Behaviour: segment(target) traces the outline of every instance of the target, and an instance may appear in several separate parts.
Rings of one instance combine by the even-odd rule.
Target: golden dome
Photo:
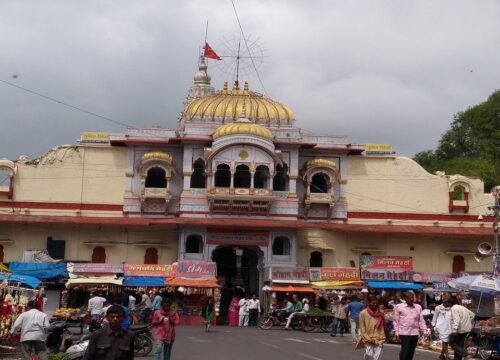
[[[244,106],[246,108],[247,118],[252,122],[273,122],[278,124],[292,124],[294,120],[294,115],[292,110],[287,106],[274,101],[256,92],[249,91],[247,82],[241,92],[236,83],[232,90],[228,90],[227,83],[225,83],[223,91],[219,91],[212,95],[192,101],[185,109],[185,116],[189,119],[196,117],[205,118],[211,120],[216,118],[220,119],[224,122],[231,122],[237,120]]]
[[[142,155],[141,159],[143,162],[146,161],[155,159],[156,160],[164,160],[171,163],[172,159],[171,155],[161,151],[151,151],[153,152],[149,152]]]
[[[322,157],[317,157],[308,161],[307,162],[307,168],[309,168],[315,166],[321,166],[325,167],[336,168],[336,165],[334,161],[329,160]]]
[[[253,123],[246,119],[239,119],[238,121],[229,124],[223,125],[218,128],[213,132],[212,136],[214,140],[217,138],[224,136],[244,134],[257,136],[272,141],[274,137],[273,133],[267,128],[263,126]]]

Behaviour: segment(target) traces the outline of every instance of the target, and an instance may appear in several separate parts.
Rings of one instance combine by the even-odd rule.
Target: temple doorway
[[[258,264],[259,262],[258,247],[253,246],[220,245],[212,253],[212,259],[217,265],[217,276],[219,280],[223,279],[222,284],[219,317],[223,322],[227,321],[230,301],[235,295],[239,298],[245,294],[255,294],[259,295],[259,277]]]

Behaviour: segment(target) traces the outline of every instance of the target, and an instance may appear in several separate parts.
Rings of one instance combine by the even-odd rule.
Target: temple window
[[[144,264],[158,264],[158,250],[155,248],[148,248],[145,253],[144,260]]]
[[[203,160],[202,159],[198,159],[194,162],[193,167],[193,172],[191,176],[191,179],[190,188],[205,188],[206,186],[205,168],[205,164]]]
[[[92,263],[105,263],[106,261],[106,251],[104,247],[95,247],[93,250],[91,260]]]
[[[456,186],[453,191],[453,196],[452,194],[453,200],[454,201],[464,201],[465,199],[465,188],[462,186]]]
[[[310,184],[310,192],[313,193],[328,193],[329,181],[329,176],[323,173],[317,173],[312,176],[312,180]]]
[[[11,170],[7,168],[1,168],[0,166],[0,187],[4,187],[8,188],[10,187],[11,177]]]
[[[322,253],[318,251],[313,251],[310,255],[310,267],[321,267],[323,266],[323,262]]]
[[[456,273],[465,271],[465,261],[464,257],[460,255],[457,255],[453,257],[452,272]]]
[[[263,189],[268,188],[269,170],[268,166],[263,165],[259,165],[256,169],[254,176],[254,188],[259,189]]]
[[[189,235],[186,239],[185,248],[185,252],[188,253],[195,254],[199,254],[203,253],[203,240],[201,235]]]
[[[237,188],[250,188],[251,180],[251,174],[248,166],[246,165],[241,164],[236,167],[236,171],[234,175],[234,187]]]
[[[284,165],[277,165],[276,168],[276,173],[273,179],[273,190],[276,191],[288,191],[288,168],[286,164],[282,164]]]
[[[288,237],[280,236],[281,237],[276,237],[273,242],[272,249],[272,255],[285,255],[289,256],[290,255],[291,247],[290,241]]]
[[[231,179],[231,174],[229,165],[225,164],[219,164],[216,171],[215,176],[215,187],[230,187]]]
[[[145,187],[148,188],[166,188],[167,185],[166,174],[165,170],[159,167],[152,167],[147,171],[147,175],[145,183]]]

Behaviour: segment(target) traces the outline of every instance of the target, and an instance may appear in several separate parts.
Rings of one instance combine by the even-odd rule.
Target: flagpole
[[[205,39],[203,47],[205,49],[207,43],[208,27],[208,20],[207,18],[206,24]],[[208,61],[206,61],[206,66],[208,71]],[[204,52],[203,55],[204,57]]]

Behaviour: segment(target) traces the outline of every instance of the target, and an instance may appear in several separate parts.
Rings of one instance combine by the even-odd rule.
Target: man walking
[[[155,328],[153,333],[154,341],[154,347],[153,354],[154,360],[169,360],[171,355],[172,348],[175,340],[175,327],[179,322],[179,317],[176,311],[171,309],[172,301],[167,298],[161,301],[161,308],[155,311],[153,315],[152,323]]]
[[[27,311],[21,314],[16,320],[11,330],[11,335],[20,330],[21,334],[20,340],[21,342],[22,360],[28,360],[32,359],[32,353],[37,354],[40,360],[48,360],[47,349],[45,344],[46,338],[46,332],[50,326],[48,316],[36,308],[36,302],[33,300],[27,302]]]
[[[240,327],[244,326],[248,326],[249,322],[248,301],[248,295],[245,294],[245,296],[241,298],[238,304],[239,306],[239,322],[238,326]]]
[[[134,337],[133,333],[122,328],[122,323],[125,316],[125,311],[123,307],[119,305],[112,305],[107,311],[106,317],[108,326],[96,331],[91,335],[87,349],[82,360],[134,360]]]
[[[450,303],[454,305],[451,308],[452,327],[452,331],[449,342],[451,347],[454,351],[454,360],[462,360],[463,358],[467,358],[468,354],[464,347],[465,340],[468,334],[472,328],[472,323],[475,317],[475,314],[464,306],[457,304],[456,298],[450,298]]]
[[[91,323],[89,327],[89,331],[91,332],[101,327],[99,325],[102,314],[103,309],[106,299],[99,294],[95,295],[94,293],[89,300],[88,305],[88,311],[91,316]]]
[[[346,313],[349,319],[351,335],[352,337],[352,342],[355,343],[359,335],[359,316],[360,312],[364,309],[364,305],[360,302],[358,297],[354,294],[351,301],[347,306]]]
[[[396,336],[399,336],[401,341],[400,360],[412,360],[418,340],[419,330],[428,331],[422,314],[422,309],[420,305],[414,303],[414,294],[410,292],[405,292],[404,295],[405,303],[402,303],[395,306],[393,317],[393,324]]]
[[[260,302],[258,298],[257,300],[256,294],[253,294],[251,299],[249,300],[248,301],[249,321],[249,326],[256,326],[259,313],[260,313]]]
[[[365,360],[378,360],[381,354],[382,347],[385,342],[384,319],[384,313],[379,308],[379,301],[374,295],[370,295],[368,299],[368,307],[360,313],[359,319],[360,333],[365,345]]]
[[[347,328],[346,311],[347,307],[346,302],[343,298],[335,307],[335,310],[333,314],[334,318],[332,324],[332,332],[329,336],[335,337],[338,329],[340,328],[340,336],[344,337],[344,333],[347,333]]]

